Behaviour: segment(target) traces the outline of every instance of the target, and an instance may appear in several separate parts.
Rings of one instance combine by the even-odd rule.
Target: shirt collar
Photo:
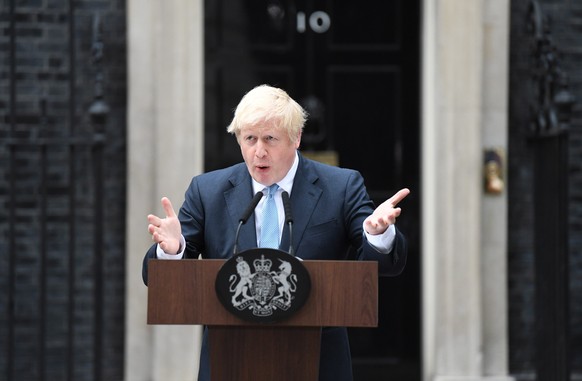
[[[299,158],[296,150],[295,158],[292,166],[286,175],[282,180],[277,183],[282,191],[287,191],[290,196],[292,188],[294,179],[298,168]],[[253,193],[255,194],[258,192],[264,190],[266,186],[257,182],[256,180],[252,179]]]

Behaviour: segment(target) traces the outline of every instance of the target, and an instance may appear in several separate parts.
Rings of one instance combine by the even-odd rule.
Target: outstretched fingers
[[[180,248],[180,244],[181,228],[180,223],[173,208],[172,204],[167,197],[162,197],[161,202],[164,211],[165,217],[161,217],[151,214],[147,215],[148,225],[148,231],[151,235],[153,241],[159,244],[161,249],[165,252],[174,254],[178,252]]]
[[[400,190],[395,194],[388,200],[390,204],[394,207],[410,194],[410,190],[408,188],[404,188]]]
[[[410,189],[404,188],[385,201],[377,208],[374,211],[365,221],[365,228],[368,233],[373,235],[385,232],[388,227],[396,223],[396,219],[401,215],[401,208],[395,206],[410,194]]]
[[[150,225],[148,226],[158,227],[161,225],[162,221],[162,219],[155,215],[151,214],[150,213],[147,217],[147,220]],[[151,231],[150,232],[151,234]]]
[[[176,214],[174,210],[171,202],[167,197],[163,197],[161,200],[161,203],[165,213],[168,218],[176,217]]]

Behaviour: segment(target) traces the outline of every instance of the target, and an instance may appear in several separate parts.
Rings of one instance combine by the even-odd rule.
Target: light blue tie
[[[278,249],[279,245],[279,226],[277,209],[274,197],[276,192],[279,187],[276,183],[269,187],[267,196],[263,210],[263,214],[260,239],[260,243],[259,246],[262,247]]]

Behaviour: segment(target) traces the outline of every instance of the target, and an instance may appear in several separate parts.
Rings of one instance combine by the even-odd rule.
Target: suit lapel
[[[317,204],[322,194],[322,190],[314,184],[319,178],[308,162],[300,155],[300,163],[294,180],[293,187],[290,198],[291,208],[294,222],[293,225],[293,246],[296,253],[300,246],[305,231]],[[287,251],[289,247],[289,228],[286,226],[283,233],[281,244],[281,249]]]
[[[251,179],[245,166],[241,164],[241,169],[228,180],[232,183],[232,188],[224,192],[225,201],[230,217],[230,224],[233,228],[233,239],[241,217],[251,200],[253,196]],[[238,239],[238,252],[257,247],[256,238],[255,218],[253,213],[247,221],[241,228]]]

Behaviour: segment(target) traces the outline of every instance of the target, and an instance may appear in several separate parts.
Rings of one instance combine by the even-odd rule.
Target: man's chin
[[[261,184],[266,185],[269,180],[269,176],[263,171],[254,170],[252,174],[253,179]]]

